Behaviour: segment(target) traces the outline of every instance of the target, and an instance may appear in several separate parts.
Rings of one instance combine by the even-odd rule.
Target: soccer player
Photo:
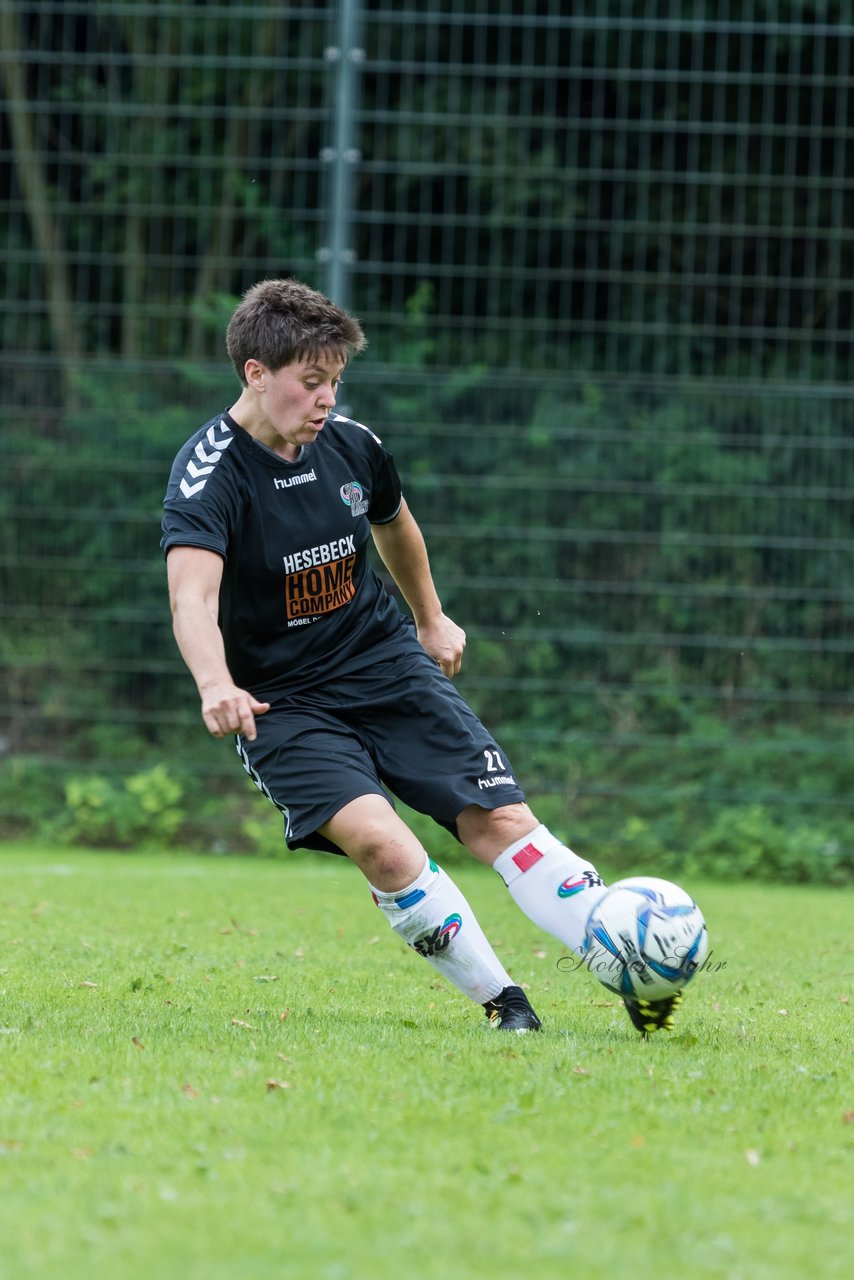
[[[253,781],[283,814],[286,845],[342,853],[358,866],[394,932],[484,1010],[493,1027],[513,1031],[539,1030],[541,1023],[525,995],[504,969],[461,892],[396,813],[389,792],[449,830],[477,860],[496,869],[519,906],[533,921],[579,954],[587,915],[605,889],[594,867],[571,852],[531,812],[505,751],[461,698],[451,678],[460,670],[466,635],[442,610],[421,532],[404,498],[392,456],[369,428],[333,412],[339,383],[349,359],[366,346],[357,319],[303,283],[283,279],[262,281],[247,291],[228,324],[227,348],[242,389],[236,402],[198,429],[175,457],[164,505],[163,538],[176,642],[199,690],[203,723],[215,738],[235,734],[238,754]],[[653,1005],[628,1004],[631,1020],[643,1033],[669,1024],[675,999]],[[369,564],[367,547],[371,539],[412,614],[401,611]]]

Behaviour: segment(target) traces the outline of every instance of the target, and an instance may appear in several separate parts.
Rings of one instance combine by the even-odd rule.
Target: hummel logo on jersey
[[[212,425],[205,434],[205,439],[210,447],[209,453],[202,441],[198,442],[193,453],[202,465],[198,465],[191,458],[187,465],[184,476],[180,482],[181,493],[187,498],[201,492],[223,453],[233,441],[233,434],[221,419],[218,424]]]
[[[309,472],[287,478],[274,478],[274,485],[276,489],[287,489],[292,487],[306,484],[316,480],[316,474],[313,468]]]

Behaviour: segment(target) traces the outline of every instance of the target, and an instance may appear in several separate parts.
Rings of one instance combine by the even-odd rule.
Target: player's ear
[[[268,371],[262,363],[254,358],[251,358],[246,361],[244,368],[244,375],[247,386],[257,391],[263,391],[265,386],[265,376]]]

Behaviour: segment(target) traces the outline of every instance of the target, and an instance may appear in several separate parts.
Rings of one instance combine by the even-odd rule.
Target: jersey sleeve
[[[163,506],[161,548],[165,554],[173,546],[193,546],[217,552],[226,560],[232,531],[236,525],[240,503],[233,478],[225,467],[217,467],[212,474],[204,478],[204,483],[188,482],[188,457],[186,448],[175,458]],[[190,472],[190,481],[195,480]]]
[[[402,502],[402,486],[393,456],[380,445],[377,450],[378,456],[374,477],[370,504],[367,514],[369,521],[373,524],[382,524],[390,522],[399,514]]]

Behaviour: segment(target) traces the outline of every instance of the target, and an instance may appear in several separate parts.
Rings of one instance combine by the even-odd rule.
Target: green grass
[[[643,1043],[590,975],[558,970],[561,948],[519,915],[497,878],[475,867],[454,871],[513,976],[529,988],[547,1029],[542,1036],[512,1037],[489,1031],[481,1014],[395,939],[355,870],[342,861],[295,857],[289,862],[76,853],[8,847],[0,851],[0,1278],[30,1280],[61,1274],[74,1280],[274,1280],[278,1278],[467,1280],[668,1274],[752,1280],[848,1276],[854,1267],[851,1210],[854,1091],[851,1042],[852,895],[838,890],[691,884],[709,920],[713,954],[688,994],[676,1033]]]

